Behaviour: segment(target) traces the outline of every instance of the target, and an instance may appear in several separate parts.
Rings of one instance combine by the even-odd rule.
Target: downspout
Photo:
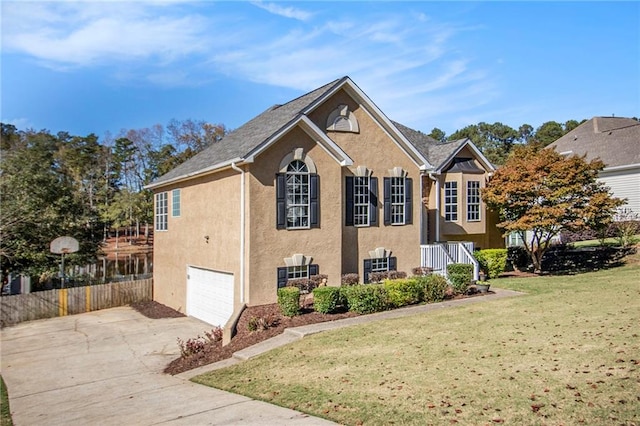
[[[436,238],[435,238],[434,242],[440,242],[440,226],[441,196],[440,191],[441,193],[440,182],[439,177],[433,174],[434,173],[429,173],[429,178],[435,182],[436,188],[436,213],[435,230],[435,234]]]
[[[240,189],[241,193],[240,204],[240,305],[245,303],[245,253],[245,171],[237,166],[235,162],[231,163],[231,168],[241,174],[241,182]]]

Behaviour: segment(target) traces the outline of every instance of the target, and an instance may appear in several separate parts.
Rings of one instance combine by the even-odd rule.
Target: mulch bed
[[[309,308],[303,310],[301,315],[291,318],[283,316],[277,303],[259,306],[247,307],[243,312],[237,324],[237,332],[228,345],[222,346],[220,341],[214,345],[207,345],[204,351],[195,354],[186,358],[180,357],[174,360],[165,368],[164,372],[173,375],[232,357],[233,353],[283,333],[285,328],[295,327],[358,316],[355,312],[340,312],[332,314],[321,314]],[[185,315],[157,302],[144,302],[130,305],[142,314],[152,319],[184,317]],[[263,331],[249,331],[249,321],[253,318],[266,318],[278,324]],[[177,336],[185,341],[198,336]],[[209,330],[203,329],[202,335]]]

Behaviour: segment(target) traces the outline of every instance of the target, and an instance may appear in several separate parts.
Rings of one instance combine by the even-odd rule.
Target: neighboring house
[[[604,162],[605,167],[599,175],[599,179],[610,188],[614,196],[627,199],[627,203],[620,208],[640,215],[640,122],[630,118],[612,117],[593,117],[548,146],[562,154],[586,156],[587,161],[598,158]]]
[[[480,198],[480,192],[494,168],[468,139],[441,144],[421,133],[391,121],[350,78],[345,76],[285,104],[272,107],[149,185],[155,195],[154,274],[154,300],[211,323],[224,325],[234,312],[244,304],[257,305],[277,302],[277,288],[287,285],[287,280],[317,274],[328,274],[328,285],[339,285],[343,273],[358,273],[365,282],[370,272],[390,270],[410,271],[421,264],[421,245],[444,239],[475,242],[484,247],[499,246],[504,243]]]

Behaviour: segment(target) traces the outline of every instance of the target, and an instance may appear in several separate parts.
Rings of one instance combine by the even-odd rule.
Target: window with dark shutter
[[[346,196],[345,205],[345,226],[354,226],[354,177],[348,175],[345,179],[345,192]]]
[[[369,212],[369,225],[372,226],[378,225],[378,177],[369,177],[370,185],[370,195],[369,199],[370,203]]]
[[[281,288],[286,286],[288,278],[288,268],[286,267],[278,267],[277,270],[277,288]]]
[[[383,203],[384,225],[403,225],[412,223],[412,179],[403,177],[385,177],[383,185]]]
[[[319,176],[316,174],[310,174],[310,211],[309,215],[310,217],[310,228],[320,228],[319,193]]]
[[[363,278],[363,282],[366,283],[370,283],[370,275],[372,271],[372,259],[364,259]]]
[[[404,224],[412,224],[412,219],[413,215],[412,210],[412,178],[405,178],[405,195]]]
[[[277,229],[282,229],[286,228],[286,179],[285,174],[279,173],[276,176],[276,209]]]

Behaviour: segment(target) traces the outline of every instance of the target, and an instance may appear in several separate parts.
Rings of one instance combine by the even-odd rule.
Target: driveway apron
[[[1,333],[1,373],[8,387],[14,425],[157,425],[161,424],[180,425],[287,425],[329,425],[333,423],[298,412],[193,383],[180,377],[167,375],[161,372],[167,363],[179,356],[178,337],[184,340],[200,335],[211,326],[193,318],[148,319],[129,307],[121,307],[77,315],[29,322],[3,329]]]

